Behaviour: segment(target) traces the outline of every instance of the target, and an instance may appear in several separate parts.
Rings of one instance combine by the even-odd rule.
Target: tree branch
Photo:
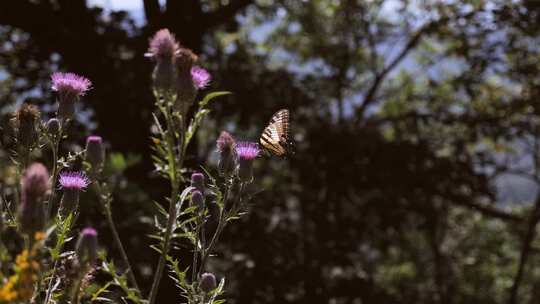
[[[447,21],[447,18],[443,18],[438,20],[430,22],[422,27],[414,34],[410,38],[405,46],[397,56],[380,72],[376,75],[374,80],[367,92],[361,104],[357,110],[357,119],[361,120],[368,106],[375,101],[375,96],[379,88],[385,79],[388,74],[401,63],[404,58],[413,50],[414,50],[425,34],[432,31],[441,24]]]
[[[508,303],[513,304],[519,303],[517,301],[519,289],[521,284],[526,264],[531,252],[532,247],[532,243],[536,235],[536,227],[540,219],[540,195],[538,195],[533,209],[529,217],[529,222],[523,243],[520,256],[518,269],[514,278],[514,280],[510,290],[510,297]]]
[[[452,203],[464,207],[468,208],[481,213],[486,216],[506,221],[518,223],[522,223],[525,219],[517,215],[506,212],[489,206],[476,203],[459,200],[453,200]]]
[[[160,5],[158,0],[143,0],[144,10],[146,19],[148,24],[151,28],[157,25],[159,19],[161,15]]]

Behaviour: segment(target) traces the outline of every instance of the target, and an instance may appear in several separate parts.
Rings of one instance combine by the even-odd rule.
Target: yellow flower
[[[39,263],[32,258],[36,256],[36,249],[34,248],[30,253],[26,250],[24,250],[16,257],[15,270],[15,274],[9,277],[8,281],[0,287],[0,302],[25,301],[29,300],[32,297],[34,290],[33,286],[38,279],[37,273],[39,273],[40,267]]]

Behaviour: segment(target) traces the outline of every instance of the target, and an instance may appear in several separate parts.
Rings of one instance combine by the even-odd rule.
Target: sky
[[[138,25],[142,25],[144,19],[143,0],[87,0],[88,6],[98,6],[103,8],[106,10],[110,11],[125,10],[129,12],[133,17]],[[159,0],[163,6],[166,0]]]

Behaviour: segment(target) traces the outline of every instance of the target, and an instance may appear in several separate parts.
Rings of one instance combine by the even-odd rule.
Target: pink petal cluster
[[[257,143],[249,142],[240,142],[236,144],[236,152],[239,158],[245,160],[251,160],[255,158],[259,155],[260,151],[259,147]]]
[[[89,227],[82,229],[81,235],[90,236],[97,236],[97,231],[93,228]]]
[[[51,75],[52,86],[52,90],[58,92],[59,94],[66,95],[84,96],[88,90],[90,90],[92,85],[91,81],[84,77],[73,73],[66,73],[56,72]]]
[[[90,181],[89,180],[84,173],[78,172],[64,172],[66,173],[61,173],[60,176],[59,181],[62,188],[67,189],[74,189],[81,190],[85,188],[89,185]]]
[[[178,51],[180,47],[179,43],[176,40],[174,35],[167,29],[162,29],[155,33],[155,34],[150,40],[148,53],[145,54],[146,57],[156,57],[159,59],[168,59],[172,60]]]
[[[191,75],[193,82],[198,89],[202,89],[208,86],[208,85],[211,80],[211,76],[207,70],[198,66],[193,66],[191,69]]]

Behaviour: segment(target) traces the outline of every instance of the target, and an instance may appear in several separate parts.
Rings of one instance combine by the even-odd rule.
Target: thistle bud
[[[204,176],[203,174],[199,172],[196,172],[191,175],[191,186],[195,188],[202,193],[204,193],[205,187],[204,180]]]
[[[45,210],[43,202],[45,197],[50,190],[49,174],[47,169],[41,163],[34,163],[28,167],[23,176],[21,182],[21,204],[19,210],[19,219],[21,231],[29,236],[33,236],[37,232],[43,230],[45,225]]]
[[[210,273],[203,273],[200,278],[199,287],[203,292],[208,293],[212,291],[217,287],[216,278],[214,274]]]
[[[14,124],[16,131],[17,141],[23,153],[28,153],[33,147],[38,140],[39,136],[37,129],[37,123],[40,117],[40,113],[36,106],[27,104],[23,104],[17,111],[14,118]]]
[[[61,201],[60,207],[60,211],[63,216],[66,216],[73,212],[77,210],[79,202],[80,191],[85,189],[88,186],[89,182],[88,178],[82,173],[78,172],[69,172],[60,174],[59,182],[63,190],[63,195]]]
[[[57,116],[63,121],[70,119],[74,116],[75,108],[75,103],[80,97],[85,95],[87,91],[91,89],[91,82],[86,78],[73,73],[57,73],[59,72],[51,74],[52,90],[57,92],[58,107]]]
[[[218,165],[219,171],[221,175],[228,176],[232,174],[236,165],[235,145],[236,145],[234,138],[226,131],[222,131],[217,141],[217,147],[219,154],[219,160]]]
[[[253,179],[253,160],[259,155],[260,149],[256,143],[248,142],[241,142],[236,145],[236,153],[238,157],[238,175],[239,179],[243,182],[251,182]]]
[[[47,132],[50,136],[54,137],[58,137],[60,134],[61,126],[59,120],[55,118],[51,118],[47,123]]]
[[[97,257],[97,231],[94,229],[89,227],[82,230],[81,234],[79,236],[76,246],[76,253],[80,263],[87,264],[92,264],[96,261]]]
[[[191,202],[192,206],[198,206],[196,207],[200,210],[203,210],[204,208],[204,197],[202,193],[200,191],[196,190],[192,192],[191,197]]]
[[[91,164],[93,171],[98,171],[102,168],[105,158],[105,151],[103,145],[102,138],[99,136],[89,136],[86,141],[86,161]]]
[[[191,71],[193,64],[199,59],[191,50],[184,48],[180,48],[178,53],[176,57],[176,61],[178,68],[177,95],[177,99],[175,105],[176,110],[185,116],[191,106],[194,102],[197,94],[197,87],[193,80],[192,76]]]
[[[175,57],[180,47],[173,34],[167,29],[160,29],[151,39],[149,45],[149,49],[145,56],[155,59],[156,64],[152,76],[153,77],[154,89],[161,95],[163,94],[174,93],[177,80],[176,57]]]

